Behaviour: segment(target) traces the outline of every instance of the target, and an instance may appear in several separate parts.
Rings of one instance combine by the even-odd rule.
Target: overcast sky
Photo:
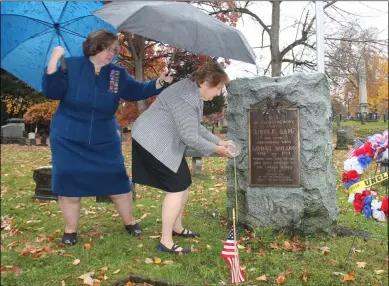
[[[336,6],[348,12],[359,16],[348,15],[347,18],[351,17],[358,18],[362,27],[377,27],[381,33],[380,36],[381,39],[388,39],[388,1],[337,1]],[[315,11],[314,3],[307,1],[283,1],[281,4],[281,24],[280,47],[281,49],[292,42],[296,36],[296,29],[292,28],[288,28],[295,20],[300,18],[301,13],[304,8],[309,9],[312,16]],[[261,36],[262,30],[258,23],[245,14],[236,27],[241,31],[253,48],[261,45]],[[252,77],[257,73],[257,69],[254,65],[233,61],[227,69],[228,76],[232,79],[239,77]],[[256,1],[248,8],[257,14],[267,24],[271,24],[271,4],[267,1]],[[254,49],[257,56],[257,66],[263,69],[268,65],[270,57],[270,51],[268,47],[264,49]],[[331,29],[330,19],[324,17],[324,28],[325,32]],[[338,15],[337,19],[345,21],[349,19],[343,19]]]

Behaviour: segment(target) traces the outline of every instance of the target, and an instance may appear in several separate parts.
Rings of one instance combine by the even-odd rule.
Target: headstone
[[[202,175],[202,155],[198,152],[192,149],[188,148],[185,152],[185,157],[192,157],[192,176],[197,177]]]
[[[345,130],[346,145],[347,144],[353,144],[355,140],[355,131],[353,126],[346,125],[341,127],[341,129]]]
[[[337,130],[337,138],[336,145],[335,149],[340,150],[347,150],[348,148],[348,141],[346,135],[346,130],[342,127]]]
[[[18,139],[22,137],[23,135],[23,129],[21,125],[11,123],[4,126],[1,126],[1,136],[5,138]]]
[[[34,139],[36,139],[36,134],[34,132],[30,132],[29,134],[28,132],[28,138],[29,140]]]
[[[19,139],[19,144],[22,145],[26,145],[26,138],[22,137],[20,138]]]
[[[232,80],[229,85],[227,99],[228,138],[241,146],[241,153],[236,159],[238,209],[237,207],[238,223],[256,227],[271,226],[277,229],[283,229],[306,233],[328,232],[331,226],[336,223],[338,211],[336,203],[336,185],[332,157],[332,130],[330,121],[331,111],[329,84],[324,74],[301,74],[278,78],[261,77],[253,79],[240,79]],[[235,205],[234,170],[234,160],[229,160],[227,167],[227,211],[230,218]]]
[[[387,159],[383,160],[380,164],[380,172],[381,174],[389,171],[389,161]],[[387,182],[386,183],[387,185]]]
[[[226,118],[223,118],[223,125],[220,132],[222,134],[227,134],[228,130],[228,123]]]
[[[365,125],[365,115],[366,117],[365,113],[361,113],[360,116],[360,121],[362,125]]]
[[[42,135],[41,137],[40,144],[42,146],[47,146],[47,139],[46,135]]]
[[[30,146],[36,146],[36,139],[31,139],[29,140]]]
[[[36,184],[34,199],[45,200],[57,200],[57,195],[53,194],[52,191],[52,166],[45,166],[34,169],[33,178]]]

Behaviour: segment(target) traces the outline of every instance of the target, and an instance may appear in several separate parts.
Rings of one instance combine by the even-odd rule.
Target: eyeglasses
[[[108,47],[104,50],[107,52],[113,53],[114,54],[118,54],[119,52],[119,48],[117,47],[112,48],[114,47]]]

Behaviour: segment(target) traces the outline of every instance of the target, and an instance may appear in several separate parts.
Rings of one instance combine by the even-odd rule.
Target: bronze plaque
[[[268,102],[267,106],[257,106],[249,111],[249,184],[252,186],[272,186],[295,187],[300,186],[300,140],[299,117],[299,108],[284,108],[280,102]]]

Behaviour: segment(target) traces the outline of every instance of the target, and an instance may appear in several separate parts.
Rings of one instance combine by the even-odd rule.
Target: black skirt
[[[137,142],[133,138],[132,143],[132,181],[137,184],[145,185],[163,190],[167,192],[178,192],[185,191],[192,183],[190,171],[184,156],[178,169],[177,173],[175,173],[167,167],[145,149]]]

